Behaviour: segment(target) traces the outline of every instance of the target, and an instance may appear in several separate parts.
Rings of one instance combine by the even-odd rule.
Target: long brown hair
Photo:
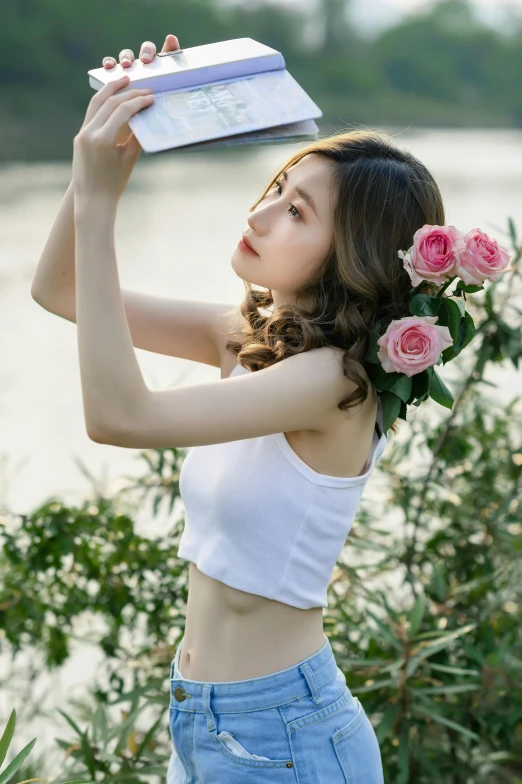
[[[226,348],[236,355],[239,363],[253,371],[267,367],[297,353],[324,346],[343,348],[343,371],[358,387],[338,404],[338,409],[345,410],[363,402],[368,394],[369,381],[363,370],[367,368],[365,357],[370,344],[372,328],[382,334],[391,320],[409,315],[408,304],[411,281],[398,254],[399,249],[407,250],[412,244],[414,233],[425,224],[445,225],[445,212],[439,188],[427,168],[410,153],[397,147],[387,133],[379,131],[356,130],[341,133],[312,142],[289,159],[272,178],[264,192],[251,208],[252,212],[287,169],[312,152],[319,154],[332,161],[332,185],[335,189],[334,228],[330,249],[315,279],[294,291],[296,304],[286,303],[270,311],[273,306],[272,291],[255,289],[245,280],[246,295],[239,308],[246,322],[241,331],[230,330]]]

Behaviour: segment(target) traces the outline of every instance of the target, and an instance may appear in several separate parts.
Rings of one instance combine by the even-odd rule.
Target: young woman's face
[[[332,163],[318,154],[310,153],[288,169],[279,181],[280,185],[272,188],[247,219],[248,227],[242,232],[258,256],[237,246],[230,261],[237,275],[250,283],[271,289],[275,308],[286,302],[294,302],[294,290],[312,279],[324,261],[330,248],[333,234],[333,207],[331,191]],[[306,194],[313,200],[313,204],[306,199]]]

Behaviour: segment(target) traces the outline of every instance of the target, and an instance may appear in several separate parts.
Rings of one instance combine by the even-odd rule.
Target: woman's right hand
[[[153,62],[156,56],[157,51],[154,43],[150,41],[144,41],[141,46],[139,58],[145,65]],[[119,54],[119,62],[123,68],[130,68],[135,58],[132,49],[123,49]],[[180,48],[179,40],[175,35],[169,34],[166,38],[161,52],[174,51]],[[124,144],[130,139],[129,134],[133,135],[129,125],[125,123],[116,142]],[[103,67],[108,70],[114,68],[117,64],[115,58],[108,56],[103,58],[102,63]]]
[[[144,64],[152,63],[156,55],[156,45],[150,41],[144,41],[141,46],[139,58]],[[123,69],[131,66],[135,58],[132,49],[124,49],[119,54],[119,61]],[[169,34],[166,38],[161,52],[173,51],[180,48],[178,38],[174,35]],[[104,68],[108,70],[113,68],[117,64],[115,58],[108,56],[103,58],[102,63]]]

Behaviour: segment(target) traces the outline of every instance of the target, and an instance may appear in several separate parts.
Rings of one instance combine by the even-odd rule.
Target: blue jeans
[[[182,640],[171,665],[171,696],[169,712],[169,726],[173,747],[166,784],[384,784],[381,756],[376,734],[359,700],[351,694],[344,675],[337,665],[327,636],[320,650],[307,659],[287,669],[249,680],[209,683],[182,678],[178,669]]]

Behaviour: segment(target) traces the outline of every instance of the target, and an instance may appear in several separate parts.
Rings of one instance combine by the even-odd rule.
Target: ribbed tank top
[[[381,436],[375,429],[368,469],[357,477],[330,476],[316,472],[295,453],[283,433],[190,448],[183,462],[179,479],[180,493],[185,509],[185,523],[178,550],[178,557],[195,563],[201,572],[234,588],[303,609],[320,606],[327,608],[327,590],[332,573],[354,520],[365,485],[386,446],[387,438],[383,432],[382,407],[379,397],[376,417]],[[230,375],[250,371],[238,364]]]

